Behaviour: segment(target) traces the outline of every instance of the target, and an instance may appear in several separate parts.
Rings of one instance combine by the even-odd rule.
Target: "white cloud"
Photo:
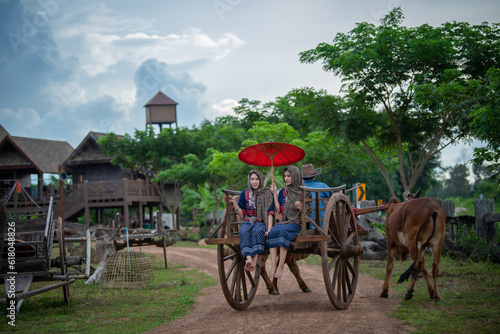
[[[211,106],[214,112],[211,118],[214,118],[223,116],[234,115],[234,113],[233,108],[238,105],[237,101],[233,99],[225,99],[219,103],[215,103]]]
[[[200,60],[220,60],[245,43],[233,33],[226,33],[217,39],[197,28],[184,28],[180,34],[171,33],[159,34],[153,30],[150,23],[140,22],[140,17],[132,17],[111,11],[103,4],[99,4],[86,9],[77,16],[69,15],[58,24],[65,29],[57,29],[54,35],[54,39],[61,48],[64,53],[77,56],[84,72],[91,77],[111,71],[113,67],[122,62],[133,62],[136,66],[151,57],[170,64],[175,64]]]
[[[12,135],[19,136],[27,136],[38,128],[42,120],[40,116],[36,110],[32,108],[21,108],[16,111],[9,108],[2,108],[0,111],[0,119],[2,120],[2,124],[7,131],[12,132],[8,129],[15,129],[16,133],[11,133]]]

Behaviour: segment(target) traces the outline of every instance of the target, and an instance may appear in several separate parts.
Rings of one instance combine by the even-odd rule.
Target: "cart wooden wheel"
[[[320,247],[320,251],[322,259],[322,265],[324,281],[328,295],[333,305],[338,309],[347,309],[350,305],[354,297],[359,275],[359,257],[361,253],[361,249],[358,236],[356,219],[348,198],[344,194],[336,193],[330,199],[325,210],[324,223],[325,229],[328,225],[328,234],[331,236],[332,242],[322,241]]]
[[[66,263],[66,252],[64,238],[64,228],[62,222],[62,220],[59,216],[58,221],[58,227],[57,232],[59,247],[59,252],[61,267],[61,275],[62,275],[66,276],[67,272]],[[62,287],[64,299],[65,303],[69,303],[69,285],[65,285]]]
[[[261,269],[261,256],[259,256],[255,270],[250,272],[244,270],[245,260],[242,255],[239,245],[231,244],[219,244],[217,252],[218,267],[220,283],[225,297],[230,306],[236,310],[244,310],[250,305],[257,291]],[[224,228],[219,231],[219,238],[223,238],[225,234]]]

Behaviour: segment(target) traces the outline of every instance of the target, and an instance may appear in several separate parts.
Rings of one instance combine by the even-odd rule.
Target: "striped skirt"
[[[301,230],[301,226],[295,223],[288,223],[286,224],[277,224],[269,231],[268,236],[267,244],[268,248],[283,247],[288,250],[290,246],[290,242],[294,241],[300,232]]]

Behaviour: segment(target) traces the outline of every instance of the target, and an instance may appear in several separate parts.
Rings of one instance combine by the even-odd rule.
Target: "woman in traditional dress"
[[[304,185],[300,170],[295,166],[291,165],[284,168],[283,178],[286,186],[280,190],[277,195],[276,188],[274,184],[270,187],[275,197],[274,202],[279,204],[279,210],[276,209],[277,215],[279,221],[271,230],[267,232],[268,244],[270,251],[272,265],[269,277],[279,278],[282,276],[287,253],[290,247],[290,242],[296,239],[301,230],[301,212],[302,208],[301,197],[301,191],[300,186]],[[279,263],[276,265],[278,251],[279,249]],[[306,197],[312,196],[306,192]]]
[[[239,231],[240,239],[240,246],[243,256],[246,260],[245,266],[245,270],[250,271],[254,271],[257,261],[258,255],[263,254],[266,246],[266,232],[272,228],[274,219],[274,212],[273,195],[269,188],[263,186],[263,177],[261,172],[254,169],[249,172],[248,179],[248,189],[242,191],[237,202],[235,197],[230,197],[229,199],[237,213],[239,220],[244,219]]]

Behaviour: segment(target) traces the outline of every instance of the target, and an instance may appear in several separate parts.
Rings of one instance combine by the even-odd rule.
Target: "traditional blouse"
[[[248,189],[246,189],[241,192],[239,199],[238,204],[241,209],[246,221],[251,219],[249,218],[252,217],[256,217],[257,215],[257,210],[255,202],[255,198],[254,196],[250,196],[250,193]],[[271,203],[270,207],[268,209],[268,215],[274,215],[274,203]]]
[[[284,207],[286,203],[287,199],[286,190],[286,188],[283,188],[279,190],[278,195],[278,201],[280,206],[279,211],[280,215],[284,213]]]

